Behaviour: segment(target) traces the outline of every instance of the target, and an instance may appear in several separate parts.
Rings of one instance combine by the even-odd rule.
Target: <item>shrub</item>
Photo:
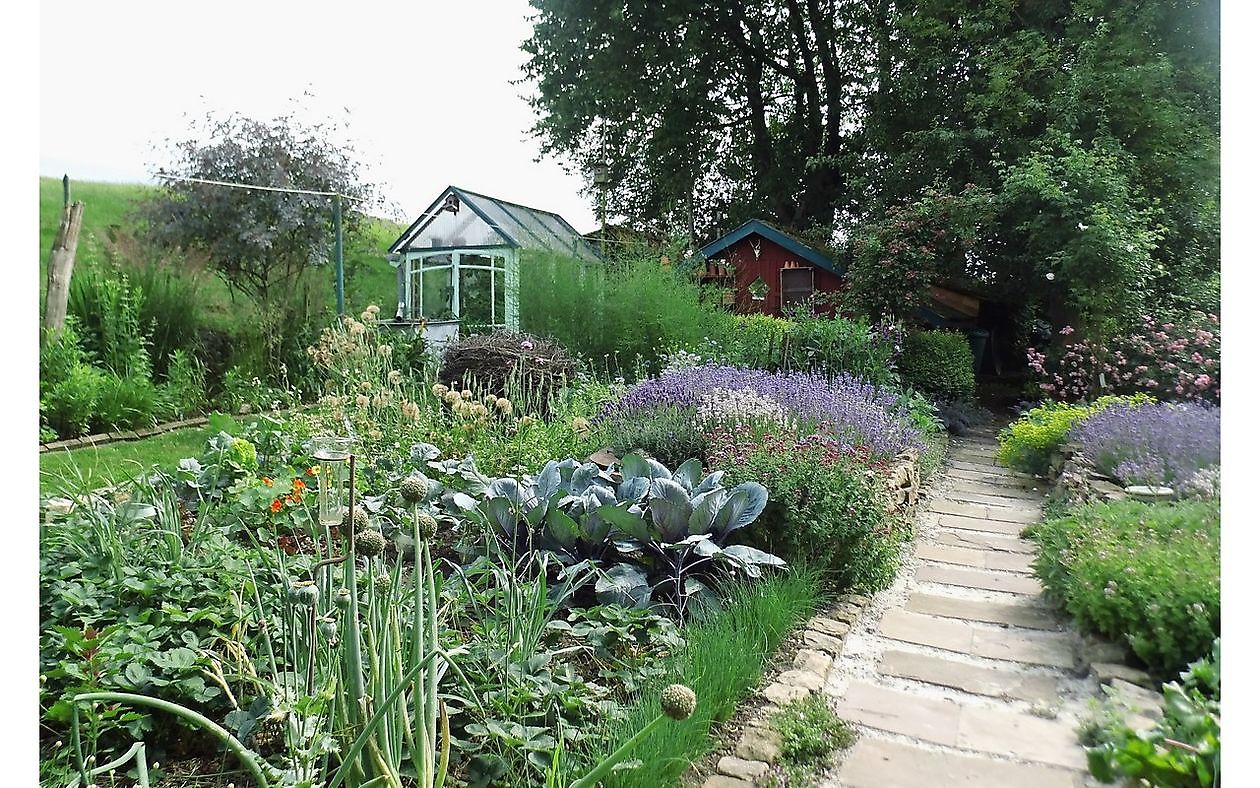
[[[87,434],[93,422],[100,389],[107,374],[86,364],[79,364],[69,368],[67,376],[41,393],[40,409],[44,419],[50,428],[63,438]]]
[[[462,338],[447,347],[438,376],[439,382],[458,388],[471,387],[478,393],[505,397],[514,393],[518,412],[546,413],[551,395],[577,376],[577,362],[557,343],[529,335],[508,331],[498,331],[490,334],[476,334]]]
[[[646,409],[660,406],[697,407],[716,389],[750,390],[775,402],[812,432],[815,427],[834,437],[844,447],[863,447],[878,457],[891,457],[910,447],[923,448],[922,435],[913,425],[904,402],[900,402],[896,393],[848,375],[841,375],[831,379],[818,373],[774,373],[735,367],[704,365],[670,372],[636,385],[618,401],[606,407],[599,421],[617,417],[629,418]]]
[[[181,350],[175,350],[168,361],[166,380],[160,387],[163,415],[181,418],[202,412],[208,404],[208,398],[206,390],[205,369],[196,358]]]
[[[1141,324],[1131,332],[1101,341],[1087,338],[1066,345],[1050,360],[1047,353],[1028,348],[1029,367],[1040,377],[1040,389],[1047,395],[1058,399],[1080,401],[1104,394],[1145,393],[1160,399],[1204,399],[1215,402],[1220,401],[1220,327],[1217,315],[1193,312],[1159,321],[1151,315],[1143,315]],[[1075,331],[1066,325],[1058,334],[1070,337]]]
[[[1156,673],[1165,677],[1209,651],[1220,630],[1220,500],[1208,502],[1186,501],[1168,505],[1126,501],[1089,504],[1034,528],[1039,550],[1034,566],[1051,599],[1060,604],[1089,629],[1129,644],[1135,654]]]
[[[94,431],[105,432],[153,425],[159,410],[159,393],[157,387],[147,376],[133,375],[122,377],[107,373],[100,378],[91,426]]]
[[[1070,433],[1071,439],[1080,443],[1085,454],[1097,469],[1129,485],[1169,486],[1180,493],[1190,493],[1199,486],[1196,473],[1220,466],[1220,407],[1211,405],[1148,403],[1133,406],[1121,404],[1101,410],[1078,424]]]
[[[967,337],[959,332],[930,330],[910,333],[906,338],[905,349],[899,364],[902,381],[934,399],[947,401],[972,399],[975,393],[974,359]]]
[[[1041,475],[1048,471],[1054,453],[1065,443],[1072,428],[1090,416],[1110,406],[1124,402],[1134,403],[1151,402],[1150,398],[1142,395],[1126,398],[1104,396],[1091,405],[1069,405],[1062,403],[1048,402],[1031,409],[998,433],[999,447],[996,457],[1001,464],[1019,471]]]
[[[875,470],[834,439],[820,434],[802,438],[745,425],[719,429],[712,438],[711,465],[727,473],[726,479],[732,483],[755,479],[766,486],[771,500],[761,519],[746,530],[745,537],[753,545],[786,559],[790,564],[807,563],[830,571],[839,585],[869,593],[887,586],[897,569],[898,541],[893,535],[889,515],[887,490]]]

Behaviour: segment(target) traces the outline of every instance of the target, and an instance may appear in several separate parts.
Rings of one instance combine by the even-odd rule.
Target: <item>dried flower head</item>
[[[426,511],[418,515],[417,521],[420,538],[426,541],[431,539],[437,534],[438,524],[435,518]]]
[[[354,508],[353,525],[355,531],[366,529],[369,523],[369,519],[368,514],[364,508],[360,506]],[[350,510],[348,509],[343,513],[342,526],[348,529],[351,525]]]
[[[388,592],[392,586],[392,582],[390,577],[388,574],[380,573],[373,580],[373,587],[376,592],[382,594]]]
[[[402,379],[402,373],[397,370],[390,370],[387,375],[387,380],[390,385],[398,385]]]
[[[418,405],[416,403],[409,401],[404,401],[401,406],[401,412],[403,417],[409,421],[418,421],[420,413]]]
[[[508,415],[512,414],[513,407],[511,401],[505,398],[500,397],[495,400],[494,406],[501,414]]]
[[[443,398],[450,390],[447,386],[439,383],[433,385],[431,390],[435,397]]]

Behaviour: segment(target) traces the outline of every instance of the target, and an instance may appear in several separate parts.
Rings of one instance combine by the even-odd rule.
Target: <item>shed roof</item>
[[[750,219],[731,232],[711,242],[700,250],[700,254],[706,259],[711,258],[738,242],[752,235],[758,235],[784,248],[808,262],[838,276],[843,276],[844,270],[828,257],[816,249],[792,237],[783,231],[759,219]]]
[[[567,221],[557,214],[481,194],[449,185],[420,216],[387,249],[391,257],[407,252],[432,249],[504,246],[548,251],[571,255],[589,262],[600,262],[604,259]]]

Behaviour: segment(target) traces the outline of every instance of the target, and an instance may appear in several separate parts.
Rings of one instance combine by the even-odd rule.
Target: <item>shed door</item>
[[[785,309],[794,304],[810,297],[814,291],[814,270],[811,266],[803,268],[785,268],[781,270],[781,308]]]

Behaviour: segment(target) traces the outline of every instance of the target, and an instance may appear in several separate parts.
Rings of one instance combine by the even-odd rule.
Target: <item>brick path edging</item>
[[[59,450],[69,450],[91,446],[98,446],[121,442],[130,442],[185,428],[206,426],[209,422],[209,416],[200,416],[160,424],[140,430],[127,430],[104,433],[40,444],[39,454]],[[271,415],[288,412],[292,408],[280,408],[282,409],[234,414],[234,417],[261,415]]]

